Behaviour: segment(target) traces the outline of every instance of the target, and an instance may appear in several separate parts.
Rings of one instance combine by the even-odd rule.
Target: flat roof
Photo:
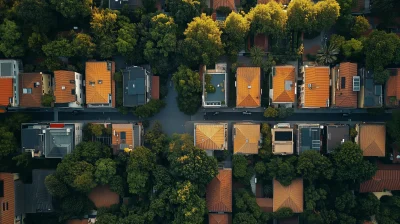
[[[319,125],[315,126],[299,126],[299,133],[298,131],[299,139],[299,153],[308,150],[320,150],[320,142],[321,144],[320,137],[320,130]]]
[[[293,129],[291,128],[275,128],[273,129],[272,130],[272,150],[274,154],[293,154],[294,149],[293,148]]]
[[[48,158],[62,158],[73,150],[74,144],[74,125],[70,124],[66,124],[63,128],[50,128],[46,130],[46,138],[45,157]]]
[[[34,149],[35,151],[39,151],[43,152],[44,150],[44,141],[41,139],[45,136],[43,136],[42,129],[46,127],[44,125],[36,124],[24,124],[22,125],[21,134],[21,145],[23,153],[26,149]]]
[[[349,132],[349,126],[345,125],[329,125],[331,126],[327,126],[327,152],[329,153],[333,151],[333,150],[341,145],[343,141],[347,141],[350,139]]]
[[[13,66],[13,63],[11,62],[0,62],[0,76],[5,77],[9,76],[13,76],[13,68],[12,70]]]
[[[226,88],[225,84],[226,82],[225,81],[226,73],[221,73],[206,73],[206,77],[207,75],[207,74],[211,76],[211,82],[210,84],[214,86],[216,91],[213,93],[207,92],[205,95],[205,102],[218,102],[225,101]]]

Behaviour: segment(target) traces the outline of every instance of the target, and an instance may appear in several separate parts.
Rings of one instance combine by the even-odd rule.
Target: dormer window
[[[98,84],[102,84],[103,83],[102,80],[98,80]]]

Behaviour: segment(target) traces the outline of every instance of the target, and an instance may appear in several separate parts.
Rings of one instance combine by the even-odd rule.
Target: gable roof
[[[390,75],[388,80],[386,83],[386,105],[399,105],[400,95],[400,68],[396,68],[398,69],[390,69],[391,75]],[[395,102],[391,103],[390,100],[391,97],[395,97],[396,98]]]
[[[112,124],[112,145],[116,145],[120,147],[124,147],[122,149],[129,147],[129,145],[132,145],[132,148],[134,143],[133,134],[134,134],[133,125],[131,124]],[[122,133],[126,133],[122,135],[126,135],[125,136],[121,136],[121,134]]]
[[[234,153],[253,154],[258,154],[258,147],[260,136],[260,124],[242,123],[240,124],[234,124]]]
[[[71,71],[59,70],[58,71],[54,71],[54,78],[55,82],[54,85],[54,89],[55,103],[68,103],[76,101],[76,96],[75,94],[71,94],[71,90],[72,90],[76,88],[75,82],[71,84],[71,80],[75,81],[75,72]]]
[[[107,64],[108,62],[105,61],[101,62],[86,62],[86,67],[85,71],[86,77],[86,104],[109,104],[109,97],[112,93],[112,89],[111,84],[112,80],[112,69],[108,71]],[[94,82],[93,87],[89,82]],[[101,84],[98,83],[101,79]]]
[[[338,80],[336,80],[336,86],[333,88],[336,88],[335,93],[335,106],[337,107],[356,108],[357,106],[357,93],[359,92],[353,91],[353,76],[357,76],[357,63],[354,63],[346,62],[344,63],[340,63],[339,69],[340,69]],[[342,79],[344,79],[344,81],[342,84]],[[344,88],[341,87],[344,86]]]
[[[202,149],[209,150],[223,150],[226,141],[225,126],[224,124],[196,124],[195,127],[195,145],[200,148]]]
[[[273,199],[271,198],[256,198],[256,201],[258,205],[264,213],[265,212],[273,212]]]
[[[235,8],[235,1],[233,0],[212,0],[213,3],[212,6],[214,10],[218,9],[220,7],[227,7],[231,9],[232,10],[236,9]]]
[[[11,173],[0,173],[0,178],[3,182],[3,189],[4,196],[0,198],[0,205],[3,206],[8,204],[8,209],[4,210],[6,211],[1,210],[0,215],[0,223],[5,224],[14,223],[15,211],[15,198],[14,179],[14,175]]]
[[[208,211],[213,212],[232,212],[232,170],[219,170],[219,174],[207,185],[206,198],[207,207]]]
[[[274,73],[272,83],[273,81],[273,101],[274,103],[279,102],[289,102],[293,103],[295,100],[295,67],[290,65],[286,66],[278,66],[274,67]]]
[[[230,215],[228,214],[222,214],[210,213],[209,216],[209,224],[229,224],[231,223],[230,219]]]
[[[105,207],[109,208],[111,205],[118,204],[120,200],[119,199],[119,195],[109,189],[111,188],[107,185],[100,186],[100,185],[96,187],[90,192],[90,193],[88,197],[94,204],[96,208]]]
[[[386,190],[400,190],[400,170],[378,170],[375,174],[371,179],[360,184],[360,193],[369,192],[380,192]]]
[[[327,101],[329,98],[329,90],[330,82],[329,71],[329,67],[305,67],[305,75],[304,79],[305,83],[305,98],[303,107],[327,107]],[[307,86],[310,84],[312,85],[311,89]]]
[[[13,78],[0,78],[0,90],[1,88],[0,95],[0,106],[8,106],[10,103],[10,98],[14,97],[13,96]]]
[[[384,157],[385,155],[385,143],[386,129],[384,124],[362,124],[360,125],[359,136],[359,143],[364,156],[375,156]]]
[[[42,92],[42,84],[43,86],[42,78],[42,74],[38,73],[20,73],[19,82],[20,87],[19,90],[20,99],[19,105],[22,107],[41,107],[42,97],[43,93]],[[24,88],[32,89],[30,94],[24,94],[23,91]],[[36,82],[40,82],[40,86],[34,87],[36,86],[34,86]]]
[[[299,178],[293,180],[291,184],[288,186],[284,186],[279,183],[280,182],[275,179],[273,181],[273,186],[274,190],[273,195],[273,212],[275,212],[280,208],[287,207],[292,209],[294,213],[299,213],[303,212],[303,179]]]
[[[236,101],[237,107],[261,107],[260,86],[261,71],[260,67],[238,67],[237,70],[237,99]]]

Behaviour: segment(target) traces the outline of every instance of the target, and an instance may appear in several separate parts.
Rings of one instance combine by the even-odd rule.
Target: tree
[[[92,11],[92,19],[90,23],[92,31],[95,35],[97,37],[101,37],[113,35],[115,33],[117,26],[117,12],[109,9],[102,9],[94,8]]]
[[[73,152],[74,156],[80,160],[85,161],[94,165],[96,161],[102,158],[110,158],[111,156],[111,150],[108,146],[104,145],[99,142],[81,142],[76,146]]]
[[[332,26],[334,25],[340,14],[340,7],[336,0],[326,0],[324,1],[318,1],[314,6],[316,13],[316,28],[318,31],[323,30],[327,30]]]
[[[250,21],[251,25],[251,29],[255,34],[276,35],[282,35],[286,27],[286,24],[288,17],[286,13],[283,9],[281,5],[280,5],[274,1],[271,1],[267,4],[258,4],[253,8],[249,12],[246,17]]]
[[[396,110],[392,112],[392,119],[386,123],[389,136],[391,137],[396,144],[399,144],[400,142],[400,111],[398,110]]]
[[[291,208],[285,207],[281,207],[283,208],[279,208],[276,212],[273,213],[273,217],[276,219],[280,219],[289,218],[293,216],[293,212]]]
[[[200,77],[198,73],[191,70],[185,66],[180,66],[177,72],[173,74],[172,80],[174,83],[175,88],[178,93],[177,101],[179,109],[186,114],[192,114],[196,113],[198,109],[201,105],[201,96],[202,90],[201,86]]]
[[[233,177],[239,180],[242,178],[243,178],[246,176],[248,161],[244,155],[238,154],[234,154],[233,157],[232,161],[233,165]]]
[[[0,26],[0,52],[6,57],[18,57],[23,56],[24,52],[23,43],[22,45],[21,35],[22,35],[16,23],[10,20],[7,19],[6,18]]]
[[[62,38],[62,39],[52,41],[42,46],[42,49],[45,55],[49,57],[69,57],[73,56],[73,48],[71,47],[71,43],[66,39]]]
[[[89,15],[90,15],[92,2],[91,0],[50,0],[50,2],[53,6],[59,12],[66,18],[71,18],[73,19],[79,17],[85,17]]]
[[[319,51],[318,49],[317,58],[317,62],[321,64],[328,65],[333,63],[337,60],[337,56],[339,53],[339,49],[335,46],[331,44],[328,46],[324,45]]]
[[[363,160],[363,153],[359,146],[353,142],[345,141],[333,154],[333,161],[335,172],[335,176],[338,181],[355,180],[353,181],[359,182],[363,181],[368,180],[375,174],[376,170],[376,166],[368,161]]]
[[[192,21],[194,17],[200,16],[203,3],[203,1],[201,0],[168,0],[167,2],[167,6],[171,14],[175,21],[180,27],[185,28],[188,23]]]
[[[290,116],[294,113],[294,109],[292,108],[287,108],[282,107],[278,108],[278,113],[279,113],[278,117],[281,118],[285,118]]]
[[[298,160],[297,169],[297,173],[301,175],[303,175],[304,179],[308,180],[311,182],[318,179],[331,179],[333,175],[334,169],[333,171],[332,165],[329,159],[318,152],[313,150],[308,150],[306,151],[301,153]]]
[[[340,7],[340,14],[343,15],[350,14],[351,12],[351,8],[353,7],[354,3],[354,1],[352,0],[337,0],[338,3]]]
[[[259,156],[264,159],[269,158],[271,155],[272,157],[272,137],[271,130],[270,126],[266,123],[262,123],[261,128],[261,133],[263,138],[261,150],[260,148],[259,152]]]
[[[111,182],[116,174],[116,164],[113,160],[109,158],[104,158],[106,159],[100,159],[96,161],[95,173],[94,174],[95,178],[97,183],[102,184],[102,185],[111,183]]]
[[[110,213],[106,213],[98,215],[96,217],[96,223],[101,224],[114,224],[118,223],[118,218],[117,216]]]
[[[106,59],[107,58],[111,58],[113,55],[116,49],[116,46],[114,42],[116,40],[112,37],[108,37],[104,36],[104,37],[99,38],[97,42],[97,53],[99,54],[100,58]]]
[[[43,95],[42,98],[42,103],[41,101],[42,106],[46,107],[50,107],[54,101],[53,96],[52,94],[48,93],[47,93]]]
[[[244,49],[245,37],[246,37],[250,27],[249,21],[241,14],[235,12],[231,12],[227,17],[224,23],[223,37],[225,45],[226,52],[233,62],[237,60],[237,56],[240,50]]]
[[[327,199],[327,194],[326,190],[319,188],[320,189],[316,189],[314,185],[310,185],[310,186],[305,188],[304,197],[305,195],[305,204],[306,210],[313,211],[315,211],[317,207],[318,204],[322,201]]]
[[[0,127],[0,158],[3,157],[5,157],[15,152],[15,151],[17,147],[15,138],[13,133],[9,131],[7,127]]]
[[[368,20],[363,16],[356,16],[354,19],[354,23],[351,29],[351,33],[353,37],[357,38],[361,36],[361,35],[365,33],[370,29],[370,25]]]
[[[255,217],[251,214],[246,212],[242,212],[234,215],[233,220],[233,224],[257,224],[258,222]]]
[[[291,184],[292,180],[296,178],[296,175],[294,163],[296,162],[296,157],[292,157],[285,160],[279,157],[278,157],[271,159],[267,164],[267,166],[268,174],[271,179],[274,178],[278,181],[284,186],[288,186]]]
[[[243,213],[247,213],[248,215],[249,221],[252,220],[251,216],[257,220],[259,220],[260,219],[262,212],[256,201],[256,198],[250,193],[244,189],[240,189],[236,192],[234,192],[234,201],[233,206],[234,204],[234,210],[236,214],[235,216],[238,214]],[[242,220],[237,218],[236,218],[238,220]],[[267,221],[266,219],[265,222]],[[248,222],[251,223],[253,222]]]
[[[250,49],[250,51],[251,63],[255,66],[261,67],[260,66],[262,65],[264,53],[262,49],[259,47],[255,46]]]
[[[348,191],[345,192],[345,193],[338,196],[335,200],[335,208],[339,211],[344,212],[349,211],[355,207],[356,205],[355,197],[352,192]]]
[[[153,124],[153,126],[150,130],[146,132],[144,137],[145,145],[152,149],[152,151],[156,153],[157,154],[161,152],[165,152],[168,147],[168,137],[163,133],[161,124],[157,121]]]
[[[188,60],[188,62],[196,65],[201,64],[210,65],[215,62],[218,58],[223,52],[223,45],[221,39],[221,32],[216,23],[211,17],[207,16],[203,13],[200,17],[196,17],[193,21],[189,23],[184,33],[185,37],[182,48],[184,57]]]
[[[90,35],[82,33],[78,33],[72,42],[72,46],[74,50],[74,54],[77,55],[78,55],[83,57],[92,58],[94,53],[96,49],[96,45],[92,42],[92,39]]]
[[[122,197],[124,196],[125,192],[124,187],[124,183],[125,183],[121,176],[115,175],[114,178],[113,176],[109,182],[110,188],[113,192],[115,192]]]
[[[390,74],[389,70],[381,68],[379,68],[375,70],[373,76],[375,83],[383,85],[389,78]]]
[[[379,213],[380,201],[374,194],[370,193],[366,194],[360,195],[356,198],[357,205],[355,207],[356,212],[355,212],[357,219],[361,219],[366,220],[370,217]]]
[[[361,41],[353,38],[351,38],[351,39],[344,42],[341,48],[342,48],[343,54],[345,57],[350,58],[359,57],[362,52],[363,48],[362,43]]]
[[[28,39],[28,46],[30,50],[36,53],[40,53],[42,50],[42,46],[46,44],[48,41],[47,37],[44,34],[33,32],[29,38]]]
[[[94,207],[93,203],[90,201],[86,195],[72,195],[68,197],[61,201],[60,207],[61,215],[60,219],[65,220],[69,219],[71,217],[79,217],[84,215],[91,211]]]
[[[24,25],[24,29],[35,30],[33,31],[45,34],[57,25],[56,23],[57,19],[46,0],[24,0],[22,1],[18,1],[14,5],[12,10],[16,13],[16,17],[21,20],[23,25]]]
[[[287,11],[288,19],[287,23],[289,27],[293,30],[305,32],[309,32],[313,30],[315,25],[315,14],[316,14],[313,3],[309,0],[294,0],[289,3]]]
[[[118,53],[122,54],[124,56],[131,56],[133,52],[137,42],[137,37],[138,39],[136,32],[135,24],[127,22],[120,22],[120,27],[121,27],[118,31],[118,36],[115,43]]]
[[[155,166],[156,158],[154,154],[148,148],[144,147],[138,147],[133,150],[130,155],[129,161],[127,167],[127,171],[128,175],[127,180],[129,187],[129,192],[133,194],[137,194],[144,193],[148,191],[148,183],[151,173]]]
[[[69,191],[67,185],[54,174],[51,174],[45,178],[45,183],[46,187],[50,194],[54,197],[62,198],[67,196],[69,193]]]
[[[278,117],[278,110],[276,108],[272,107],[268,107],[264,112],[264,117],[269,118],[273,118]]]
[[[331,45],[335,46],[340,49],[341,49],[342,45],[344,44],[346,40],[344,39],[346,38],[340,35],[334,34],[332,36],[331,34],[329,41],[329,45]]]
[[[156,114],[161,111],[161,109],[165,107],[166,104],[165,103],[163,100],[159,100],[151,99],[149,102],[144,105],[138,106],[134,109],[133,113],[140,118],[146,118],[154,116]]]

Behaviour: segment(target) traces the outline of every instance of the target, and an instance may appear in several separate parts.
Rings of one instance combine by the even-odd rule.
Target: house
[[[151,97],[151,88],[152,90],[151,79],[152,79],[149,71],[144,68],[135,66],[131,66],[126,68],[123,72],[123,86],[124,86],[123,105],[125,107],[133,107],[143,105],[150,101]]]
[[[71,71],[59,70],[54,72],[54,78],[53,91],[54,95],[55,105],[59,107],[65,107],[78,108],[83,107],[85,98],[83,86],[83,78],[81,74]]]
[[[0,90],[1,88],[0,95],[0,109],[5,108],[9,106],[14,107],[19,107],[19,87],[18,83],[19,77],[19,73],[22,72],[22,65],[21,61],[17,60],[0,60]]]
[[[194,143],[196,147],[206,150],[227,150],[228,128],[228,124],[226,123],[195,123],[194,126]]]
[[[273,212],[273,199],[271,198],[256,198],[256,202],[263,212]]]
[[[400,96],[400,68],[396,68],[398,69],[389,69],[390,75],[388,81],[386,82],[385,95],[385,105],[388,107],[392,107],[399,106]]]
[[[285,66],[274,66],[272,69],[272,81],[270,87],[270,93],[271,103],[277,106],[281,105],[285,107],[292,107],[295,102],[296,92],[295,67],[291,65]]]
[[[206,66],[203,66],[203,88],[203,92],[202,99],[203,107],[208,108],[212,108],[227,107],[227,97],[228,93],[227,88],[227,74],[226,70],[227,64],[225,63],[216,64],[214,69],[206,69]]]
[[[112,146],[114,154],[116,154],[121,151],[130,151],[135,148],[143,145],[143,134],[144,136],[143,126],[140,122],[135,124],[112,124]]]
[[[232,169],[224,169],[220,170],[217,176],[213,178],[213,180],[207,185],[206,194],[206,198],[207,210],[211,213],[219,213],[217,214],[226,213],[232,213]]]
[[[113,205],[121,203],[120,202],[120,198],[118,194],[112,191],[111,192],[110,186],[106,185],[100,185],[96,187],[89,193],[88,197],[93,203],[97,209],[100,208],[109,208]]]
[[[233,148],[234,150],[234,154],[258,154],[258,151],[260,147],[260,140],[261,136],[260,131],[260,124],[246,123],[237,123],[233,125],[233,135],[232,133],[234,146]]]
[[[260,67],[238,67],[236,77],[237,78],[236,85],[237,90],[236,107],[241,108],[256,108],[261,106],[261,91],[260,87],[261,77],[261,71]]]
[[[364,182],[360,184],[360,193],[373,192],[380,192],[387,191],[400,190],[400,166],[398,165],[391,165],[392,169],[378,169],[374,176],[371,179]]]
[[[209,224],[231,224],[232,222],[232,218],[230,214],[225,214],[209,213]]]
[[[42,72],[38,73],[20,73],[19,82],[19,92],[20,100],[19,107],[42,107],[42,99],[45,94],[51,94],[52,90],[51,80],[51,76],[48,74],[44,74]]]
[[[275,179],[273,181],[273,212],[275,212],[279,209],[284,207],[291,208],[294,214],[295,213],[302,213],[303,211],[303,179],[299,178],[293,180],[291,184],[288,186],[283,186],[280,182]]]
[[[10,173],[0,173],[0,203],[2,207],[0,218],[0,223],[9,224],[22,224],[26,213],[47,213],[55,211],[52,205],[52,197],[47,190],[45,183],[45,178],[49,175],[55,172],[55,170],[32,170],[32,184],[25,184],[19,179],[19,175]]]
[[[358,132],[358,136],[356,137],[355,141],[360,147],[363,152],[364,157],[365,156],[370,156],[385,157],[385,149],[386,131],[385,124],[357,124],[356,127],[356,131]]]
[[[319,124],[300,124],[298,125],[297,144],[297,153],[299,154],[307,150],[315,150],[319,152],[321,148],[321,139],[320,128]]]
[[[219,10],[223,7],[224,8],[230,9],[232,11],[236,11],[235,2],[235,0],[208,0],[210,1],[210,5],[211,7],[214,11],[212,15],[213,20],[224,21],[229,14],[229,12],[227,15],[225,11],[223,10]]]
[[[382,107],[383,103],[382,98],[383,98],[382,89],[382,85],[378,84],[375,83],[373,77],[373,73],[372,71],[368,71],[363,68],[359,70],[359,71],[361,82],[361,88],[359,92],[358,93],[358,107],[361,108],[377,108]]]
[[[83,123],[30,123],[26,124],[21,124],[21,142],[22,152],[30,152],[33,157],[58,158],[62,158],[66,155],[71,153],[74,149],[76,145],[82,141],[82,135]]]
[[[289,155],[293,154],[294,148],[293,129],[292,127],[291,129],[289,124],[276,124],[278,125],[274,125],[274,127],[271,131],[272,135],[272,153],[275,155]]]
[[[115,107],[115,82],[113,78],[115,71],[115,62],[105,61],[97,62],[96,60],[91,62],[86,62],[86,67],[85,71],[86,77],[86,103],[88,107]]]
[[[326,147],[327,153],[331,153],[343,143],[350,140],[349,131],[349,126],[347,125],[327,125],[325,128],[325,133],[326,133],[325,137],[326,141]]]
[[[358,103],[357,102],[357,96],[360,89],[360,78],[357,74],[357,63],[344,62],[339,65],[334,67],[331,71],[332,77],[331,76],[333,85],[331,87],[331,97],[332,107],[347,108],[357,108]]]
[[[303,83],[301,86],[301,90],[300,94],[301,100],[301,108],[322,108],[329,107],[330,103],[329,98],[330,75],[330,71],[329,67],[311,66],[305,66],[301,69],[303,76]]]

